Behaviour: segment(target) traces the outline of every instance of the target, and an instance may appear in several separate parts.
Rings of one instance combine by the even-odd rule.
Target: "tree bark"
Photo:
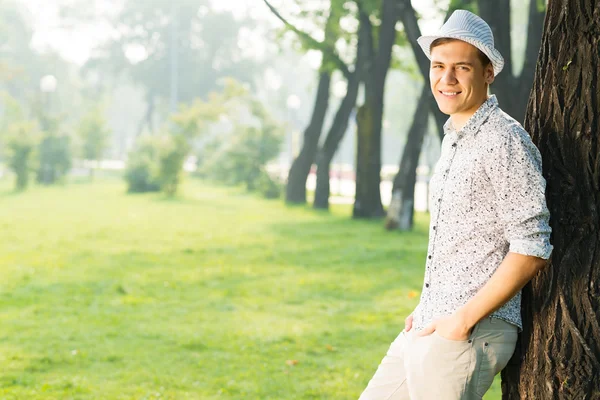
[[[329,93],[331,78],[331,71],[322,71],[319,75],[319,82],[314,107],[310,123],[304,132],[304,139],[302,148],[298,156],[293,162],[289,172],[286,188],[286,203],[306,203],[306,183],[310,169],[314,160],[329,103]]]
[[[600,119],[600,64],[598,55],[600,50],[600,0],[550,0],[547,12],[541,47],[532,90],[527,109],[525,127],[540,150],[543,161],[543,174],[547,181],[546,196],[551,216],[553,252],[549,265],[524,289],[522,308],[524,329],[520,337],[521,343],[511,364],[502,373],[503,399],[597,399],[600,395]]]
[[[429,86],[425,85],[422,90],[404,148],[398,171],[394,179],[392,191],[392,201],[387,213],[386,224],[386,229],[390,230],[394,229],[407,230],[412,229],[414,216],[414,194],[416,182],[416,169],[417,169],[424,137],[427,130],[429,110],[429,101],[433,97]]]
[[[504,57],[505,65],[502,72],[496,77],[495,81],[490,87],[491,92],[497,95],[501,108],[518,121],[523,123],[528,100],[532,85],[535,69],[535,64],[539,51],[545,11],[538,6],[539,0],[530,0],[529,7],[528,30],[524,65],[519,77],[513,74],[512,48],[511,43],[510,0],[498,0],[494,1],[484,0],[478,0],[479,14],[489,25],[493,33],[496,47]]]
[[[355,67],[348,80],[347,92],[339,107],[322,149],[318,152],[317,159],[316,186],[313,207],[317,209],[329,209],[330,184],[330,164],[346,132],[350,116],[356,104],[357,97],[361,79],[360,75],[365,56],[364,47],[363,43],[367,40],[366,31],[366,27],[361,25],[359,29],[359,34]]]
[[[357,115],[357,132],[356,194],[353,212],[353,218],[376,218],[386,215],[381,202],[380,183],[381,159],[381,135],[384,104],[384,96],[385,82],[390,65],[392,48],[395,42],[396,34],[395,26],[398,19],[398,0],[383,0],[381,11],[382,20],[378,33],[378,41],[377,52],[373,48],[372,30],[369,16],[365,14],[363,10],[360,11],[360,23],[369,28],[368,40],[365,44],[369,56],[365,63],[365,102],[359,109]]]

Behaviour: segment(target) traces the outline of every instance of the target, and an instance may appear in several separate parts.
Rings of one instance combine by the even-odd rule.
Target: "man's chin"
[[[448,115],[448,116],[452,115],[455,111],[455,109],[451,107],[449,107],[445,104],[441,103],[442,102],[437,101],[437,104],[440,111],[444,114]]]

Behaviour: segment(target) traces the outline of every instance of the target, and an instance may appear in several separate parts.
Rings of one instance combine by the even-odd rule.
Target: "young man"
[[[430,183],[431,217],[424,283],[419,305],[405,321],[405,328],[392,344],[359,400],[431,400],[480,399],[491,385],[495,375],[503,369],[514,352],[518,332],[522,327],[520,311],[520,290],[545,264],[551,253],[549,215],[545,200],[545,182],[542,173],[540,153],[520,124],[500,109],[495,96],[488,97],[488,87],[503,67],[503,58],[495,48],[491,29],[481,18],[467,11],[456,10],[436,35],[419,37],[418,42],[431,61],[430,85],[440,110],[451,116],[444,127],[441,155]]]

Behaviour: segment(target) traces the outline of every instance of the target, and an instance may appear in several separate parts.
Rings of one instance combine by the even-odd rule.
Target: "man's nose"
[[[446,68],[443,75],[441,79],[442,81],[443,82],[449,84],[453,84],[457,82],[455,72],[453,68]]]

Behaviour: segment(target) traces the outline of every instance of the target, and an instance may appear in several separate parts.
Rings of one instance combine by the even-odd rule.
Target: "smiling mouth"
[[[446,96],[450,97],[454,97],[461,93],[462,92],[448,91],[440,91],[438,92]]]

